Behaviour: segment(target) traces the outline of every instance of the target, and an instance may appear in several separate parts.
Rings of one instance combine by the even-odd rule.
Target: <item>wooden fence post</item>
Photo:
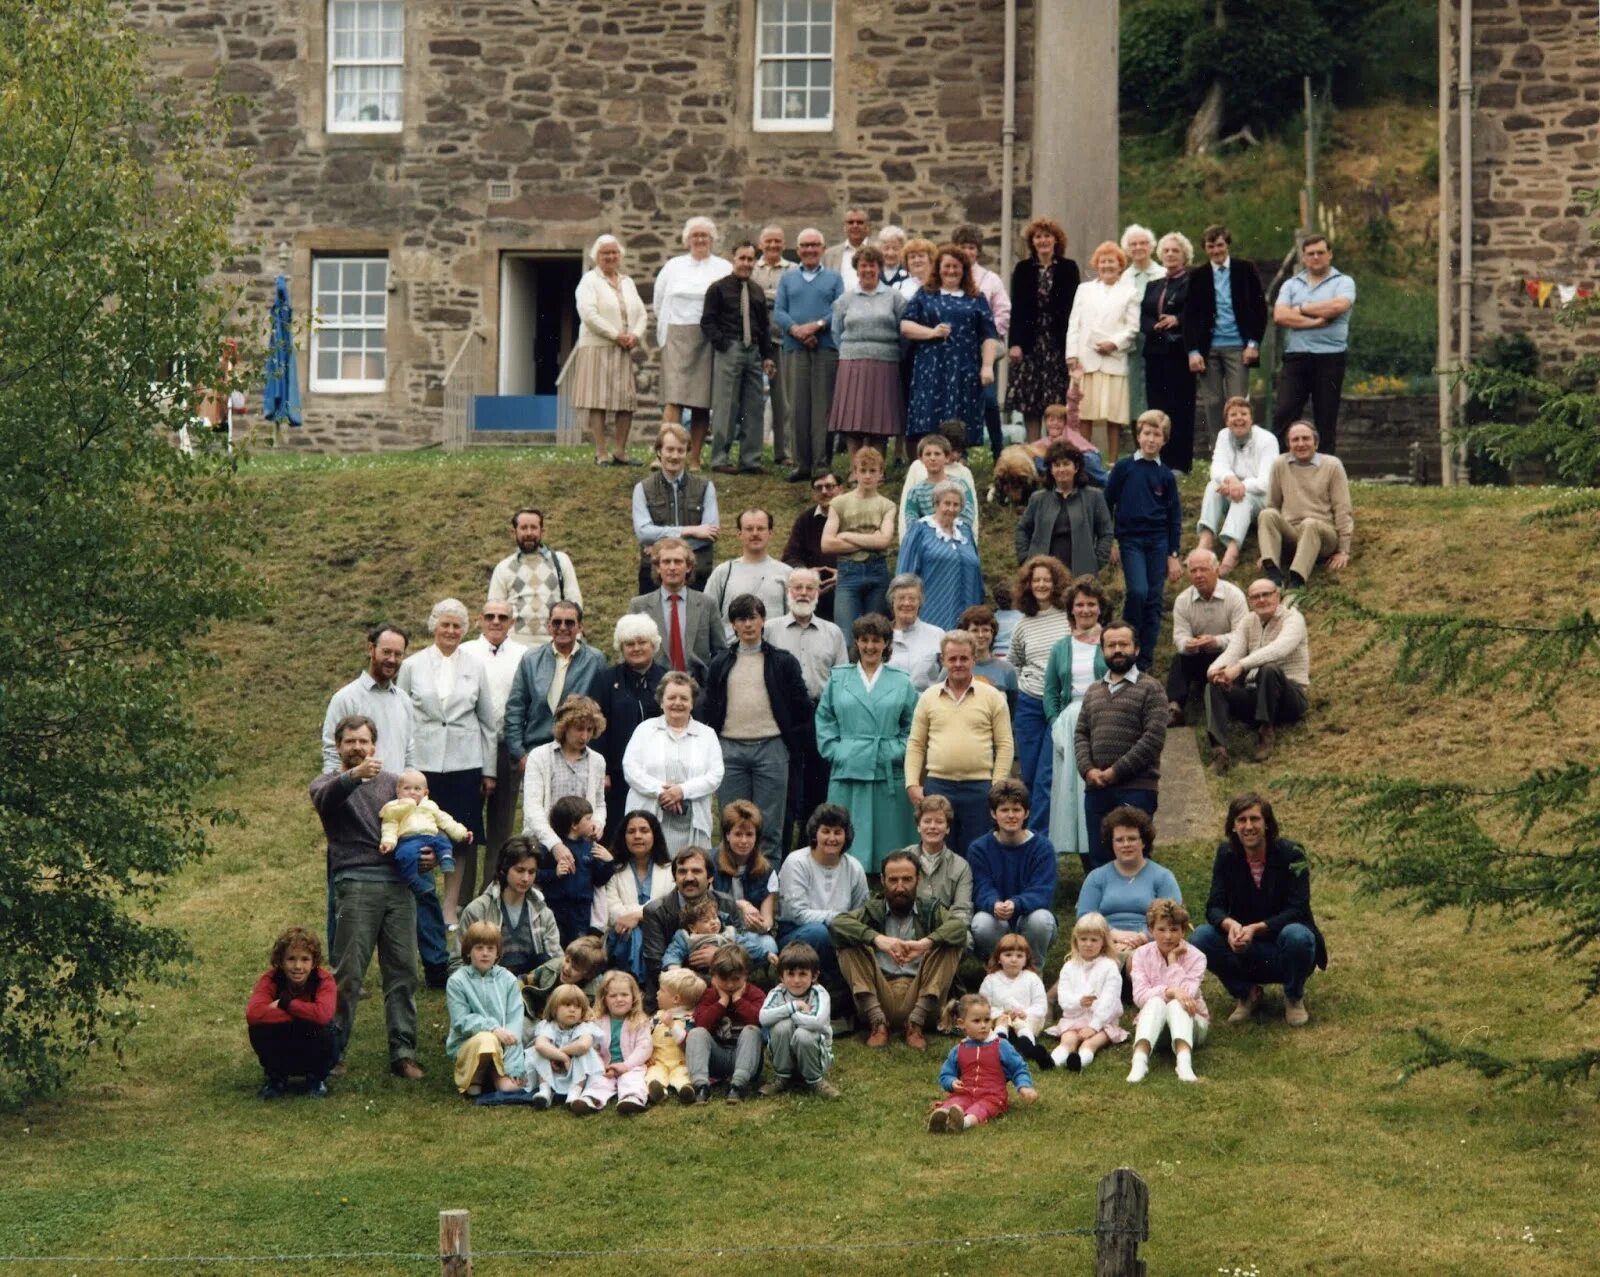
[[[468,1210],[441,1210],[439,1220],[439,1249],[441,1268],[441,1277],[471,1277],[472,1271],[470,1236],[470,1215]]]
[[[1148,1189],[1143,1180],[1130,1168],[1118,1168],[1102,1178],[1099,1184],[1096,1224],[1096,1277],[1146,1277],[1146,1264],[1138,1255],[1140,1242],[1148,1239]]]

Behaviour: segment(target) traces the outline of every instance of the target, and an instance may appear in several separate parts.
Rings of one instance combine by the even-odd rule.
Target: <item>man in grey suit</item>
[[[524,770],[528,753],[553,739],[554,711],[571,695],[587,695],[592,684],[603,677],[608,667],[603,653],[582,641],[582,606],[570,600],[552,604],[548,615],[551,643],[527,650],[520,661],[505,708],[503,731],[507,752],[519,774]]]
[[[855,279],[853,266],[855,252],[867,241],[869,228],[868,218],[864,209],[852,208],[846,211],[844,219],[845,240],[828,248],[823,255],[823,265],[828,269],[838,272],[847,282],[847,291]]]
[[[632,598],[627,611],[651,616],[663,638],[656,660],[671,669],[687,672],[703,685],[712,661],[727,645],[722,618],[708,596],[687,586],[694,555],[687,543],[677,538],[663,538],[652,547],[656,574],[661,588]]]

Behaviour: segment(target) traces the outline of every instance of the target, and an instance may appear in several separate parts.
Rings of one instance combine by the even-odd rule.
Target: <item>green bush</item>
[[[1355,272],[1359,298],[1350,325],[1349,364],[1348,381],[1361,376],[1379,374],[1407,378],[1431,373],[1437,365],[1437,322],[1436,297],[1431,289],[1401,287],[1380,278],[1367,278]]]
[[[1137,114],[1145,125],[1158,129],[1184,126],[1209,84],[1209,76],[1199,79],[1184,64],[1184,45],[1205,19],[1203,0],[1152,0],[1144,4],[1124,6],[1120,39],[1120,95],[1123,109]]]

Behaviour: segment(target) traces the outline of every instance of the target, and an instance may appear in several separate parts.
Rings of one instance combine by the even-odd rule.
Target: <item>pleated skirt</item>
[[[637,401],[637,391],[632,354],[613,344],[602,346],[579,346],[574,350],[566,378],[566,391],[574,408],[581,410],[602,410],[612,412],[634,412]]]
[[[1083,376],[1083,399],[1080,409],[1080,419],[1084,421],[1103,421],[1121,424],[1129,424],[1129,393],[1127,376],[1102,372],[1089,372]]]
[[[880,360],[853,359],[839,361],[836,385],[827,428],[831,432],[890,438],[899,436],[904,429],[905,412],[899,363]]]

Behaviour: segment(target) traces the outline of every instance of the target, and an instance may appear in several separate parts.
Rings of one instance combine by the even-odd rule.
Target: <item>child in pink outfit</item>
[[[1143,1082],[1148,1070],[1150,1053],[1164,1032],[1170,1035],[1180,1082],[1197,1082],[1191,1062],[1191,1048],[1205,1042],[1211,1017],[1200,990],[1207,964],[1204,954],[1184,939],[1190,928],[1190,916],[1182,904],[1172,899],[1156,899],[1145,915],[1152,941],[1136,949],[1130,962],[1134,1003],[1139,1009],[1132,1066],[1126,1080],[1131,1083]]]
[[[645,1011],[641,990],[630,973],[614,969],[604,976],[595,995],[592,1016],[596,1048],[603,1061],[603,1072],[591,1079],[584,1091],[584,1099],[593,1111],[599,1111],[615,1095],[618,1113],[631,1116],[643,1112],[647,1104],[646,1071],[653,1054],[650,1018]]]

